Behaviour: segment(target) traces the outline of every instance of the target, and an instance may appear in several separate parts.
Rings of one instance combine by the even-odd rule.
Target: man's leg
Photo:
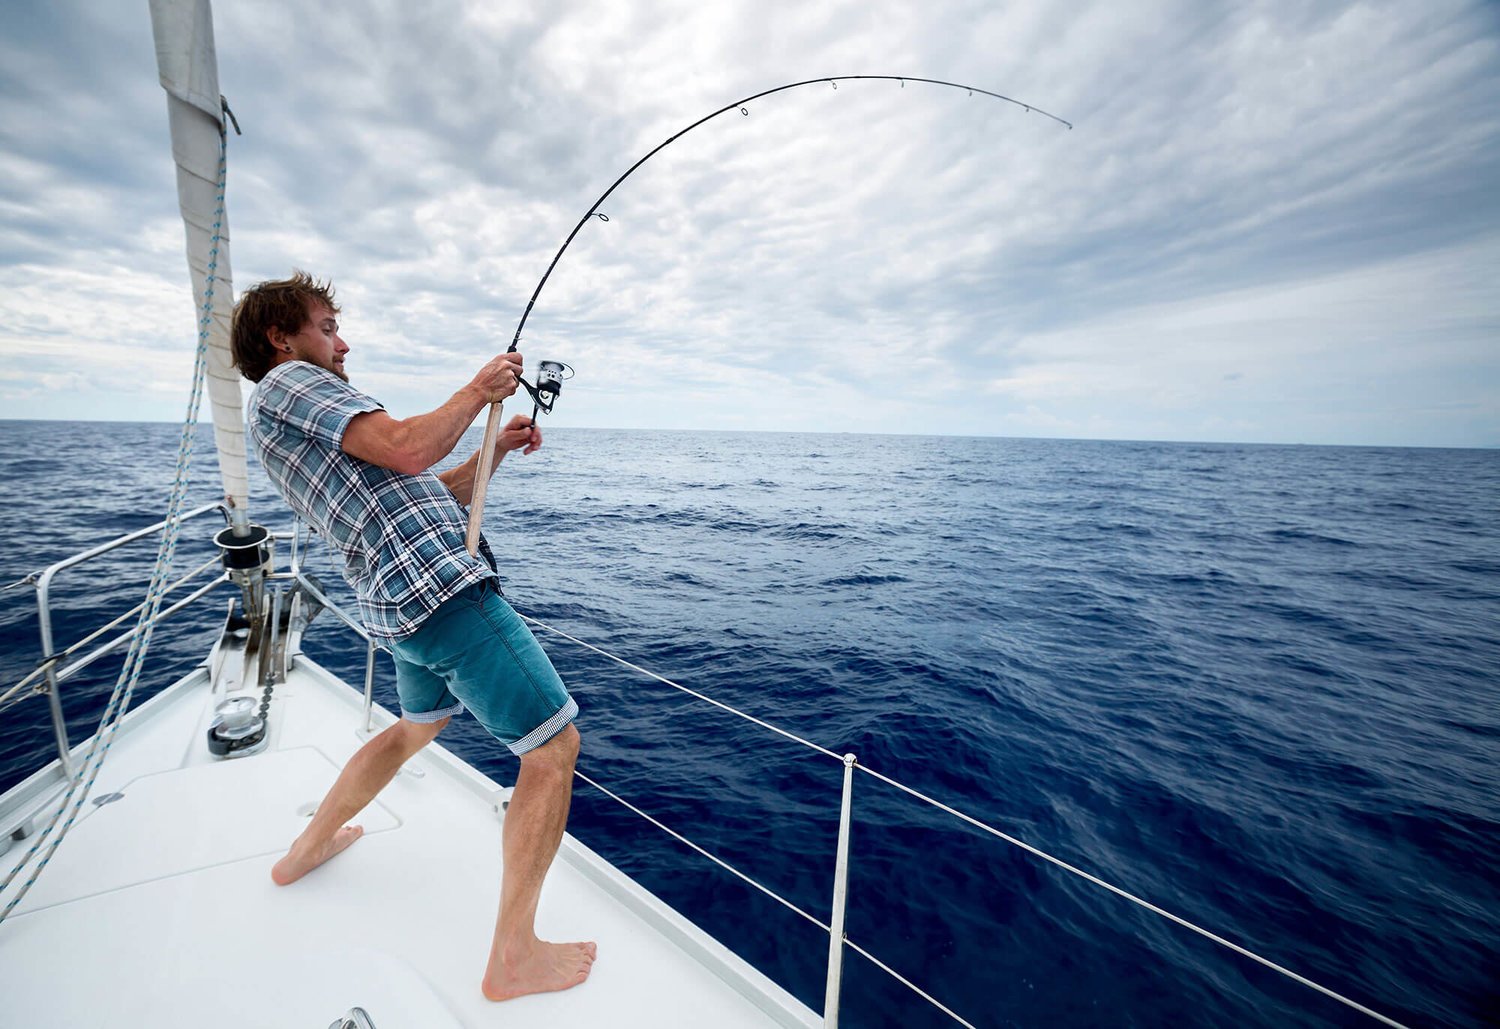
[[[584,982],[597,953],[593,942],[556,944],[538,940],[533,926],[542,883],[561,841],[570,807],[573,772],[581,738],[571,723],[548,742],[521,756],[516,785],[505,815],[503,831],[503,872],[499,915],[482,987],[485,997],[497,1001],[532,993],[566,989]]]
[[[401,719],[368,741],[351,759],[319,806],[311,822],[272,871],[272,878],[279,885],[290,884],[348,847],[362,835],[362,826],[345,826],[346,821],[365,807],[395,776],[406,760],[437,736],[449,719],[445,718],[435,723],[420,724]]]

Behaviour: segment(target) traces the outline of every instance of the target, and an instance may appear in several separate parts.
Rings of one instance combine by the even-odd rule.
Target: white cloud
[[[1248,428],[1261,441],[1442,443],[1455,431],[1492,432],[1500,415],[1500,307],[1494,282],[1480,270],[1500,266],[1499,234],[1461,248],[1430,253],[1305,281],[1149,306],[1022,339],[1009,351],[1013,370],[984,384],[986,393],[1024,407],[1028,417],[1044,416],[1059,434],[1076,435],[1106,419],[1116,434],[1134,418],[1147,425],[1184,425],[1192,439],[1230,439],[1225,430]],[[1427,436],[1412,436],[1418,415],[1428,418]],[[1444,297],[1443,309],[1433,307],[1434,296]]]
[[[230,213],[238,285],[303,267],[337,280],[357,379],[399,412],[441,401],[509,338],[539,275],[591,200],[653,145],[734,97],[815,75],[904,74],[973,82],[1076,121],[1074,132],[1008,104],[916,83],[843,81],[764,98],[703,126],[644,165],[581,231],[550,279],[526,328],[527,356],[567,359],[580,371],[558,416],[569,424],[819,428],[992,433],[1485,443],[1500,441],[1495,364],[1481,343],[1499,307],[1493,287],[1464,262],[1491,260],[1500,213],[1500,27],[1492,8],[1472,2],[1207,7],[1178,0],[1128,4],[685,3],[368,3],[358,11],[220,0],[215,10],[222,85],[247,133],[231,140]],[[71,2],[16,20],[0,66],[0,344],[11,369],[0,390],[7,412],[34,413],[48,382],[62,357],[105,368],[146,339],[192,336],[160,95],[144,13]],[[177,416],[122,395],[105,406],[78,382],[50,401],[54,416]],[[57,290],[74,290],[88,312],[48,311]],[[1289,419],[1274,398],[1296,398],[1310,413]],[[144,398],[170,362],[142,375]]]

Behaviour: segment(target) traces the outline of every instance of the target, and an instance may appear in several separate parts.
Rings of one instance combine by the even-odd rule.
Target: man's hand
[[[542,446],[542,434],[529,416],[516,416],[497,434],[494,458],[491,471],[492,476],[508,452],[520,449],[524,455],[532,453]],[[482,448],[460,465],[442,472],[437,475],[461,503],[467,505],[471,503]]]
[[[518,380],[523,368],[523,356],[519,353],[501,353],[485,365],[470,383],[470,388],[477,390],[485,399],[485,403],[493,403],[504,400],[515,393],[518,387]]]
[[[497,465],[507,452],[522,449],[523,454],[530,455],[542,446],[542,434],[532,418],[521,414],[512,419],[498,435],[496,444],[495,461]]]

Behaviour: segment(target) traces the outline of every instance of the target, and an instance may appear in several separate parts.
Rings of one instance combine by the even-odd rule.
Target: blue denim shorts
[[[443,603],[413,634],[391,644],[402,717],[412,722],[432,723],[469,709],[486,729],[518,756],[544,744],[577,717],[577,707],[542,648],[524,622],[500,595],[492,578],[470,586]]]

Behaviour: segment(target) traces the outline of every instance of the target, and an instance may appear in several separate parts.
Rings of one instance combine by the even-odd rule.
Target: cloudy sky
[[[434,407],[509,341],[529,295],[567,233],[609,183],[660,141],[731,100],[799,79],[867,74],[941,78],[1003,93],[1072,121],[1074,129],[979,94],[915,83],[840,81],[776,94],[704,124],[641,167],[581,232],[541,295],[524,334],[523,354],[565,360],[578,370],[552,420],[557,425],[1383,444],[1500,446],[1500,6],[1484,0],[1362,3],[1048,2],[703,2],[407,0],[321,5],[264,0],[218,0],[215,12],[221,84],[245,132],[232,140],[229,204],[235,282],[240,287],[302,267],[337,283],[353,379],[399,416]],[[146,2],[3,0],[0,46],[0,417],[177,420],[185,406],[195,326]]]

